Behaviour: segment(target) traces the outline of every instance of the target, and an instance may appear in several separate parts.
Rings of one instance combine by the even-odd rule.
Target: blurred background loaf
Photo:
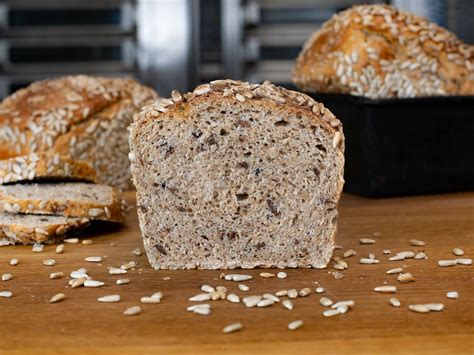
[[[128,157],[128,136],[127,127],[132,120],[133,115],[144,105],[153,102],[156,98],[155,92],[131,79],[79,76],[64,77],[37,82],[8,96],[0,105],[0,160],[38,152],[51,152],[70,156],[74,159],[88,161],[97,172],[97,182],[121,188],[128,188],[130,184],[130,177]]]

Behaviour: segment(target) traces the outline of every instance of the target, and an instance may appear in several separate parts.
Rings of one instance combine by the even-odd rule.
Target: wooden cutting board
[[[13,292],[13,298],[0,298],[0,353],[64,354],[175,353],[265,353],[332,354],[355,353],[472,354],[474,350],[474,280],[473,266],[438,267],[437,260],[454,258],[452,251],[454,247],[464,248],[466,258],[474,257],[474,193],[448,195],[374,200],[345,195],[340,205],[339,233],[336,242],[344,248],[336,251],[335,256],[352,247],[358,255],[347,259],[348,269],[341,272],[343,278],[335,280],[333,267],[322,270],[287,270],[287,279],[261,278],[258,270],[236,271],[253,275],[253,279],[245,283],[251,288],[247,293],[239,291],[236,283],[219,279],[220,271],[155,271],[150,268],[145,255],[139,257],[131,254],[132,249],[142,246],[135,210],[130,214],[125,227],[117,228],[110,225],[99,225],[85,232],[83,237],[93,239],[93,245],[66,244],[64,254],[54,254],[55,246],[46,246],[42,253],[33,253],[30,246],[0,247],[0,273],[9,272],[15,276],[12,280],[0,283],[0,289]],[[202,284],[223,285],[240,296],[273,292],[283,289],[310,287],[313,292],[308,296],[293,300],[294,308],[291,312],[278,304],[267,308],[250,308],[224,301],[212,301],[212,315],[202,316],[187,312],[188,298],[198,293]],[[67,285],[68,278],[49,280],[49,273],[60,270],[66,274],[85,266],[93,278],[107,282],[104,287],[71,289]],[[330,318],[323,317],[318,295],[313,290],[319,284],[327,289],[325,295],[335,301],[353,299],[356,306],[347,313]],[[383,255],[382,249],[390,249],[392,253],[407,250],[424,250],[430,258],[425,260],[388,261],[388,255]],[[128,306],[139,305],[139,298],[159,291],[164,293],[161,304],[144,304],[140,315],[124,317],[123,312]],[[385,284],[398,286],[397,298],[403,303],[399,309],[388,304],[391,295],[375,293],[372,288]],[[408,304],[444,302],[444,311],[419,314],[408,310]],[[400,284],[394,275],[385,275],[386,270],[403,265],[416,279],[414,283]],[[139,267],[122,276],[109,276],[106,267],[119,265],[132,260],[138,261]],[[123,301],[113,304],[98,303],[97,298],[109,294],[120,294]],[[234,322],[241,322],[245,329],[232,334],[222,334],[222,327]],[[380,261],[378,265],[361,265],[358,260],[373,252]],[[381,232],[374,245],[359,245],[359,237],[372,238],[373,232]],[[59,292],[65,293],[67,298],[61,303],[49,304],[47,299]],[[298,319],[305,321],[303,327],[295,331],[287,330],[288,323]],[[103,256],[102,265],[84,262],[86,256]],[[411,238],[426,241],[426,247],[410,247]],[[123,276],[132,280],[128,285],[117,286],[114,281]],[[458,300],[446,299],[446,291],[458,291],[460,296]],[[42,259],[55,258],[56,266],[43,266]],[[9,260],[14,257],[19,259],[18,266],[9,266]],[[128,199],[134,203],[133,194],[128,192]]]

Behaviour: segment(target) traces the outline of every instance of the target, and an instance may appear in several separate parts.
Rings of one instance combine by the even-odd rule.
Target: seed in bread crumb
[[[425,242],[420,240],[413,239],[410,241],[410,245],[415,246],[425,246],[426,244]]]
[[[395,307],[399,307],[401,306],[401,302],[396,298],[392,297],[389,301],[392,306]]]
[[[129,283],[130,281],[131,280],[127,279],[123,278],[125,279],[120,279],[116,280],[116,284],[119,285],[124,285]]]
[[[279,279],[283,279],[287,278],[287,273],[285,272],[278,272],[277,276]]]
[[[67,238],[62,241],[69,244],[75,244],[79,243],[79,239],[77,238]]]
[[[276,276],[273,273],[263,272],[259,274],[260,277],[265,278],[271,278]]]
[[[56,263],[57,262],[53,259],[46,259],[42,261],[43,265],[48,266],[54,266]]]
[[[90,256],[83,259],[87,262],[92,262],[97,263],[102,262],[102,257],[98,256]]]
[[[453,250],[453,254],[456,256],[463,256],[464,254],[464,253],[463,249],[459,248],[454,248]]]
[[[235,332],[241,330],[243,327],[241,323],[232,323],[223,328],[223,333],[225,333],[226,334]]]
[[[397,290],[396,286],[393,286],[385,285],[383,286],[375,287],[374,290],[375,292],[386,293],[395,293]]]
[[[10,273],[6,273],[2,274],[2,278],[1,276],[2,281],[8,281],[12,279],[13,277],[14,276]]]
[[[49,303],[54,303],[59,302],[65,299],[66,297],[64,293],[59,293],[55,295],[49,300]]]
[[[141,256],[142,254],[142,252],[140,248],[135,248],[137,249],[132,250],[131,254],[138,256]]]
[[[288,329],[293,331],[303,326],[303,321],[301,320],[297,320],[290,322],[288,325]]]
[[[64,277],[64,273],[62,272],[54,272],[50,274],[50,279],[58,279]]]
[[[325,289],[322,287],[317,287],[315,290],[316,293],[320,294],[325,292]]]
[[[376,241],[372,239],[366,238],[361,238],[359,241],[360,244],[363,245],[375,244]]]
[[[14,266],[18,265],[19,262],[18,259],[14,258],[10,260],[9,263],[11,266]]]
[[[82,240],[82,245],[91,245],[93,243],[92,240],[88,239]]]
[[[44,245],[42,244],[35,243],[32,248],[32,251],[36,253],[42,252],[44,248]]]
[[[56,255],[57,254],[59,254],[63,253],[64,249],[64,244],[61,244],[57,246],[55,250]]]
[[[244,292],[250,291],[248,290],[250,289],[247,285],[243,284],[239,284],[238,286],[239,290],[243,291]]]
[[[415,280],[415,279],[411,273],[407,272],[408,273],[402,273],[398,275],[397,279],[398,281],[403,283],[410,282],[414,282]]]
[[[346,251],[345,251],[343,255],[344,258],[348,258],[353,256],[357,254],[355,250],[351,249],[350,249]]]
[[[141,308],[138,306],[133,306],[128,308],[122,313],[127,316],[137,315],[141,312]]]
[[[97,299],[99,302],[106,303],[115,303],[120,301],[121,299],[120,295],[107,295],[105,296],[100,297]]]
[[[449,299],[458,299],[459,297],[459,295],[457,291],[449,291],[451,292],[447,292],[446,297]]]
[[[286,300],[282,301],[283,308],[284,307],[289,310],[292,310],[294,308],[293,303],[289,300]]]
[[[0,291],[0,298],[11,298],[13,294],[11,291]]]

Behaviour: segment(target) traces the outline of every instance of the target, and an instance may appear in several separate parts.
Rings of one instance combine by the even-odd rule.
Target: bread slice
[[[474,46],[464,43],[453,33],[423,18],[407,12],[400,11],[392,6],[375,4],[354,6],[333,16],[308,39],[297,59],[293,73],[293,81],[298,88],[307,92],[326,93],[343,93],[374,98],[434,96],[445,95],[474,95]]]
[[[19,243],[23,244],[44,243],[56,242],[61,240],[69,233],[83,228],[89,225],[89,220],[86,218],[74,218],[59,216],[48,216],[21,214],[13,214],[0,212],[0,245],[7,245]]]
[[[41,180],[84,181],[95,182],[96,176],[96,172],[88,162],[84,161],[76,161],[67,156],[62,156],[57,153],[35,153],[0,161],[0,185],[17,182]]]
[[[136,187],[138,215],[145,246],[151,265],[156,269],[223,269],[265,267],[324,267],[329,261],[332,254],[337,225],[337,205],[343,185],[344,143],[341,124],[328,109],[305,95],[275,86],[268,82],[258,85],[228,80],[220,80],[197,87],[194,92],[183,95],[173,91],[171,99],[164,99],[144,108],[135,118],[130,130],[131,162],[133,181]]]
[[[0,210],[11,213],[21,213],[86,218],[94,220],[103,220],[117,222],[122,222],[123,218],[122,213],[122,202],[120,194],[115,188],[105,185],[72,182],[69,183],[16,184],[0,186]]]

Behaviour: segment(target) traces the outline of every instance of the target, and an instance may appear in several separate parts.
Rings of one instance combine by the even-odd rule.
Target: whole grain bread
[[[73,182],[67,183],[16,184],[0,186],[0,210],[6,212],[14,214],[24,213],[29,214],[52,215],[110,221],[115,222],[123,222],[123,217],[124,207],[121,195],[116,189],[110,186],[104,185]]]
[[[70,156],[74,159],[88,161],[97,172],[97,179],[101,183],[123,188],[130,187],[130,175],[128,158],[128,134],[126,129],[135,113],[144,105],[153,102],[157,96],[155,92],[131,79],[96,77],[80,75],[59,78],[36,82],[4,99],[0,106],[0,160],[38,152],[51,152]]]
[[[89,225],[89,220],[86,218],[74,218],[59,216],[52,216],[20,214],[13,214],[0,212],[0,246],[19,243],[23,244],[44,243],[48,243],[60,241],[69,233],[75,232]]]
[[[33,153],[28,155],[16,157],[4,160],[0,160],[0,185],[17,182],[33,181],[40,180],[77,181],[84,181],[95,182],[96,178],[96,172],[89,163],[85,161],[76,161],[67,156],[62,156],[57,153]]]
[[[463,43],[454,34],[424,18],[405,12],[400,11],[390,5],[363,5],[350,8],[335,15],[310,37],[297,59],[293,74],[293,81],[302,91],[320,93],[345,93],[373,98],[408,97],[442,95],[474,95],[474,46]]]
[[[138,216],[145,246],[151,265],[156,269],[223,269],[265,267],[324,267],[329,261],[332,254],[337,226],[337,205],[343,185],[344,141],[341,123],[329,110],[306,95],[278,87],[266,82],[261,85],[229,80],[219,80],[197,87],[193,92],[182,95],[174,90],[171,99],[162,99],[144,109],[135,117],[130,129],[130,156],[133,181],[136,187]]]

